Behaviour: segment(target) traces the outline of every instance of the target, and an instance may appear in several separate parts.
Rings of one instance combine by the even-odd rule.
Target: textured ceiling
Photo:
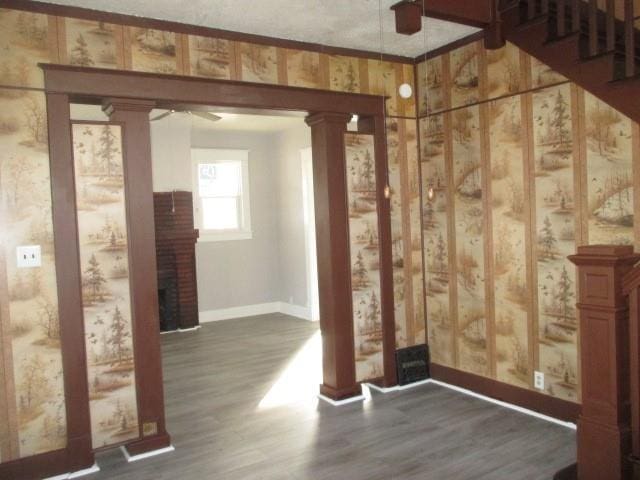
[[[395,34],[394,13],[388,8],[399,0],[192,0],[188,1],[158,0],[44,0],[54,3],[151,18],[280,38],[375,52],[381,51],[379,12],[379,3],[383,11],[384,53],[414,57],[425,52],[425,40],[423,31],[410,36]],[[432,50],[476,32],[476,28],[433,19],[423,19],[427,30],[426,40],[427,50]]]

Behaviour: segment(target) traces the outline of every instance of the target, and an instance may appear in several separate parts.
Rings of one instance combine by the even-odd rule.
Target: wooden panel
[[[176,33],[148,28],[126,27],[128,31],[125,49],[130,52],[131,58],[131,69],[138,71],[169,74],[173,74],[180,73],[178,54],[178,41]]]
[[[533,159],[535,163],[536,247],[538,290],[538,325],[540,369],[546,374],[546,393],[577,402],[578,389],[577,354],[577,320],[574,306],[576,295],[575,270],[566,259],[576,248],[575,212],[576,200],[574,189],[574,150],[572,128],[571,92],[568,84],[540,91],[533,94]]]
[[[478,106],[457,110],[452,113],[453,145],[453,168],[456,218],[455,223],[458,296],[458,336],[457,341],[459,353],[458,368],[484,375],[489,374],[489,360],[487,354],[487,329],[485,297],[485,257],[484,246],[485,236],[483,214],[483,183],[481,163],[480,112]]]
[[[0,85],[5,86],[43,88],[43,82],[42,72],[37,66],[39,62],[55,62],[58,58],[52,58],[50,47],[51,42],[49,37],[51,25],[47,16],[42,14],[11,10],[0,8],[0,49],[3,53],[0,57]]]
[[[417,84],[418,112],[420,116],[441,111],[445,108],[444,100],[443,69],[443,62],[442,57],[435,57],[435,58],[419,63],[416,68]]]
[[[450,312],[450,295],[449,288],[451,277],[449,269],[448,234],[448,223],[447,206],[449,200],[445,161],[444,117],[440,114],[420,120],[423,206],[424,257],[426,281],[426,298],[428,317],[428,339],[431,357],[435,363],[453,366],[454,362],[452,347],[453,341],[453,328]],[[429,198],[431,190],[434,198]]]
[[[490,134],[491,207],[492,211],[493,278],[497,380],[525,387],[530,384],[531,368],[529,362],[528,317],[530,305],[526,261],[526,230],[525,173],[521,97],[514,96],[491,102],[488,108],[488,127]]]
[[[288,85],[312,88],[320,88],[321,84],[319,53],[293,50],[286,50],[286,64]]]
[[[278,84],[277,51],[276,47],[265,46],[243,42],[239,44],[239,50],[241,73],[241,77],[243,81]]]
[[[585,136],[588,200],[588,228],[589,244],[634,244],[634,191],[632,165],[632,140],[631,121],[595,97],[585,91]]]
[[[346,92],[356,93],[360,92],[360,70],[357,58],[335,55],[329,56],[329,73],[330,81],[329,85],[331,90]]]
[[[520,63],[520,50],[508,41],[505,46],[499,49],[486,51],[488,77],[487,84],[487,98],[494,99],[506,95],[518,93],[524,89],[524,80],[522,77],[522,71]]]
[[[480,97],[479,84],[479,65],[480,43],[476,42],[458,48],[450,53],[451,104],[452,108],[473,104],[479,101]]]
[[[345,137],[345,154],[347,181],[347,196],[349,208],[349,225],[351,272],[351,284],[353,295],[353,315],[356,368],[356,381],[363,381],[381,378],[384,374],[382,344],[382,320],[380,304],[381,295],[380,284],[380,259],[379,246],[374,137],[370,135],[347,133]]]
[[[59,28],[64,28],[63,45],[61,49],[63,53],[63,63],[80,66],[104,68],[124,68],[124,59],[122,54],[123,32],[122,26],[101,22],[79,19],[67,18],[59,20]]]
[[[122,131],[119,125],[77,123],[73,125],[74,162],[76,179],[76,199],[78,214],[78,232],[80,244],[80,257],[83,282],[83,303],[91,412],[93,449],[120,443],[138,437],[138,417],[136,389],[129,274],[129,259],[124,187],[122,148]]]
[[[232,42],[222,39],[192,35],[188,35],[188,58],[189,58],[187,74],[209,78],[224,79],[231,79],[234,60],[232,46]]]

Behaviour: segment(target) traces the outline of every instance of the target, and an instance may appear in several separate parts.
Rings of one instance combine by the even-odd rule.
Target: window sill
[[[206,232],[201,231],[198,239],[198,243],[203,242],[213,242],[228,241],[245,240],[249,240],[253,238],[252,231],[234,231],[221,233],[215,232]]]

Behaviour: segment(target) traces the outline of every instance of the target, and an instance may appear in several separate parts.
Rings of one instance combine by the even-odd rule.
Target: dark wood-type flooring
[[[167,423],[176,451],[128,464],[118,449],[98,455],[101,472],[85,478],[91,479],[150,480],[167,479],[274,480],[295,479],[376,480],[380,479],[487,480],[550,479],[557,470],[575,461],[575,431],[541,420],[432,384],[403,391],[384,394],[373,392],[367,402],[334,407],[309,396],[292,404],[263,409],[258,407],[289,362],[317,331],[317,325],[278,314],[206,324],[199,331],[162,335]]]

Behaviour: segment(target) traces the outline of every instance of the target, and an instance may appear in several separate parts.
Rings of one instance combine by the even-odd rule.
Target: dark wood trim
[[[530,390],[514,386],[485,377],[480,376],[437,364],[430,363],[430,372],[433,379],[461,387],[492,398],[538,412],[545,415],[569,422],[576,422],[581,408],[579,404],[559,399]]]
[[[47,105],[54,244],[63,373],[67,429],[67,445],[65,449],[6,462],[0,464],[0,478],[15,479],[35,479],[79,470],[90,467],[95,462],[92,449],[87,372],[82,304],[75,193],[75,184],[70,125],[69,97],[63,94],[49,94],[46,99]]]
[[[485,31],[481,30],[438,48],[417,56],[413,59],[413,63],[417,65],[422,62],[450,52],[451,51],[464,46],[468,44],[485,38]]]
[[[391,6],[390,8],[395,14],[395,21],[396,33],[407,35],[411,35],[422,30],[422,17],[423,9],[421,4],[408,0],[403,0]]]
[[[421,10],[424,6],[423,16],[481,28],[486,27],[491,21],[491,9],[490,4],[495,0],[478,0],[459,2],[448,0],[414,0],[414,3],[418,4]]]
[[[170,21],[154,19],[103,11],[80,7],[53,4],[29,0],[0,0],[0,8],[6,8],[29,11],[51,15],[97,21],[101,21],[121,25],[163,30],[183,34],[188,34],[229,40],[239,42],[246,42],[279,47],[317,52],[332,55],[340,55],[380,60],[381,56],[380,52],[329,46],[315,43],[291,40],[193,25]],[[382,59],[386,61],[408,64],[413,63],[412,58],[399,55],[382,54]]]
[[[379,243],[381,294],[381,307],[383,338],[383,356],[384,386],[389,387],[397,385],[396,352],[396,334],[393,273],[384,275],[384,272],[393,272],[391,217],[391,205],[390,198],[386,198],[385,192],[389,186],[389,177],[387,155],[385,116],[379,115],[373,118],[375,150]]]
[[[156,101],[107,98],[103,107],[111,120],[123,124],[123,166],[129,251],[129,267],[133,338],[140,438],[127,444],[126,448],[130,451],[131,446],[137,446],[138,453],[142,453],[145,447],[155,449],[170,445],[170,438],[166,431],[159,326],[156,256],[152,177],[151,144],[149,115]],[[150,432],[146,434],[148,424]]]
[[[109,97],[136,99],[152,99],[165,102],[237,107],[302,111],[324,111],[330,106],[332,112],[365,115],[375,115],[380,113],[382,106],[380,96],[348,93],[266,84],[208,79],[203,78],[80,67],[50,64],[39,64],[44,71],[47,92],[68,93],[73,100],[86,102],[86,97],[102,98]]]

